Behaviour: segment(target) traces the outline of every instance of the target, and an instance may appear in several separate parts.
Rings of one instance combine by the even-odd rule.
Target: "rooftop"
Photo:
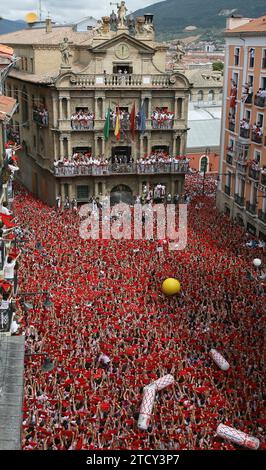
[[[211,147],[220,147],[221,120],[222,108],[218,106],[207,108],[198,108],[194,106],[194,103],[190,103],[189,107],[188,120],[188,128],[190,129],[188,132],[187,147],[188,151],[192,151],[193,149]]]
[[[258,18],[252,19],[247,20],[247,22],[235,28],[230,29],[226,29],[225,32],[226,35],[231,35],[233,36],[239,33],[245,33],[249,35],[253,33],[259,33],[263,35],[266,35],[266,15],[265,15]]]
[[[208,87],[222,87],[223,85],[223,77],[221,73],[213,71],[207,68],[205,69],[194,69],[186,70],[185,73],[186,77],[190,80],[188,81],[193,84],[195,88]]]
[[[7,118],[11,117],[14,111],[16,104],[16,100],[10,97],[4,96],[5,95],[0,95],[0,120],[1,122],[6,120]]]

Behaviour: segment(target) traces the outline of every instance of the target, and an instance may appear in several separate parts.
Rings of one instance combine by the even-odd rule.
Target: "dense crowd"
[[[75,130],[84,130],[84,129],[88,130],[92,130],[94,127],[94,120],[95,118],[94,113],[84,110],[80,110],[75,112],[71,115],[71,127]]]
[[[155,129],[170,129],[173,127],[174,117],[174,113],[170,112],[169,112],[167,108],[159,108],[157,107],[153,112],[151,117],[152,123],[152,127]]]
[[[204,197],[202,193],[202,177],[196,173],[187,177],[186,193],[190,198],[187,248],[183,251],[169,251],[168,241],[148,240],[82,240],[79,234],[80,219],[77,211],[59,211],[47,206],[19,188],[14,204],[17,222],[30,240],[24,248],[20,263],[20,291],[49,291],[53,306],[43,307],[41,295],[26,300],[34,303],[19,317],[20,329],[26,334],[26,350],[31,353],[47,353],[54,366],[53,370],[46,372],[41,369],[42,356],[27,357],[25,367],[25,399],[23,411],[23,448],[27,450],[46,449],[236,449],[233,444],[216,437],[217,424],[223,423],[258,437],[264,447],[263,384],[263,349],[265,313],[264,284],[260,277],[262,269],[253,267],[252,258],[263,258],[263,249],[258,244],[254,249],[245,245],[252,237],[215,209],[215,181],[206,176]],[[136,427],[144,386],[167,373],[173,374],[177,382],[157,395],[149,429],[143,432]],[[170,276],[177,277],[182,285],[182,294],[173,298],[164,297],[160,289],[162,280]],[[230,362],[230,369],[225,373],[215,365],[209,355],[210,348],[215,348]]]

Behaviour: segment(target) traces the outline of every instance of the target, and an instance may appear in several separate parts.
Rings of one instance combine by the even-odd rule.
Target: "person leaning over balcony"
[[[15,274],[15,269],[17,261],[18,257],[19,259],[20,254],[15,257],[9,255],[7,256],[5,261],[3,271],[4,269],[4,278],[9,281],[8,282],[12,283],[14,282]]]

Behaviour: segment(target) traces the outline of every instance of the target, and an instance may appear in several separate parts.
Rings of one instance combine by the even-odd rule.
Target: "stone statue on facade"
[[[135,19],[133,15],[134,14],[130,14],[127,19],[127,24],[129,31],[130,34],[134,34],[135,32],[135,26],[136,24]]]
[[[70,51],[70,46],[68,40],[68,38],[64,38],[64,40],[60,45],[60,49],[62,62],[62,66],[70,66],[70,57],[72,57],[72,53]]]
[[[117,30],[118,22],[118,18],[115,12],[114,11],[113,9],[112,12],[110,16],[110,25],[111,31],[115,31]]]
[[[126,6],[125,1],[121,1],[121,4],[117,6],[118,10],[118,27],[126,27],[126,14],[128,10]]]
[[[138,35],[143,35],[145,32],[144,26],[145,22],[145,18],[141,16],[142,17],[137,17],[136,20],[136,31]]]
[[[178,40],[176,44],[176,62],[181,62],[182,59],[185,54],[185,51],[184,51],[182,42]]]

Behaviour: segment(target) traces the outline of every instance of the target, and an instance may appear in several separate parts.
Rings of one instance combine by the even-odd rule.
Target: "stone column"
[[[72,157],[72,152],[71,137],[69,136],[67,137],[68,147],[68,159],[70,160]]]
[[[105,140],[104,136],[101,137],[102,141],[102,153],[105,157]]]
[[[59,119],[62,120],[63,118],[63,106],[62,99],[64,98],[59,98]]]
[[[64,142],[63,142],[64,140],[62,136],[59,137],[60,151],[60,159],[64,158]]]
[[[96,135],[94,135],[94,156],[97,156],[98,154],[98,150],[97,146],[98,136]]]
[[[172,156],[175,157],[176,155],[176,142],[177,136],[178,135],[174,134],[173,139],[173,149]]]
[[[140,156],[142,159],[143,155],[143,142],[144,138],[143,135],[140,135]]]
[[[71,101],[69,97],[67,100],[67,119],[70,120],[71,116]]]
[[[149,156],[151,153],[151,132],[149,132],[147,138],[147,152]]]
[[[235,194],[239,195],[239,177],[237,173],[236,172],[235,181]]]
[[[54,95],[52,99],[53,107],[53,127],[56,128],[58,127],[58,98],[55,96]]]

